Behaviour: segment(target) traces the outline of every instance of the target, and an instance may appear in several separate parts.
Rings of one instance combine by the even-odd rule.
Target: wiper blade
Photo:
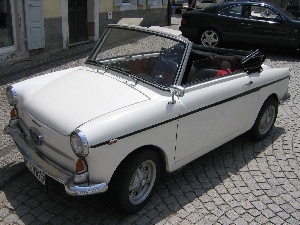
[[[91,60],[87,59],[86,62],[87,63],[89,63],[94,65],[98,65],[104,67],[104,64],[102,62],[98,61]]]

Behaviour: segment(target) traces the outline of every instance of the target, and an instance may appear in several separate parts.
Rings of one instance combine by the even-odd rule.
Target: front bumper
[[[25,140],[25,136],[18,124],[18,119],[12,119],[9,123],[4,129],[4,133],[10,135],[14,141],[20,152],[23,156],[25,161],[29,162],[36,167],[44,172],[47,176],[51,177],[65,186],[65,191],[70,195],[76,196],[79,195],[88,195],[102,193],[108,189],[108,185],[105,183],[91,183],[87,182],[78,184],[74,182],[75,175],[57,165],[53,162],[45,157],[36,150],[34,145]]]

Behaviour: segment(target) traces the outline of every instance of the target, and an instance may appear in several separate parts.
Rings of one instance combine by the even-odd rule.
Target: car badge
[[[30,128],[29,131],[31,139],[34,143],[35,144],[39,146],[43,145],[44,139],[42,135],[40,134],[36,128]]]
[[[118,139],[113,139],[109,141],[108,145],[111,145],[117,143]]]

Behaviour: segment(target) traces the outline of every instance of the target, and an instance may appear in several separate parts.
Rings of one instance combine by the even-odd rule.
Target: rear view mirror
[[[172,101],[168,103],[173,104],[175,104],[176,103],[175,96],[179,97],[183,97],[185,92],[185,89],[183,87],[179,86],[172,85],[170,88],[170,90],[172,97]]]

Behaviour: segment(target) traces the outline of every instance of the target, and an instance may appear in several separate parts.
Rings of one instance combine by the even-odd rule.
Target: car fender
[[[171,170],[171,166],[174,160],[177,126],[180,107],[179,104],[170,104],[171,97],[163,97],[162,99],[156,100],[152,100],[132,106],[126,109],[122,109],[104,116],[81,126],[79,129],[84,133],[88,140],[90,145],[89,154],[86,158],[88,164],[90,180],[94,182],[109,182],[114,172],[121,162],[131,153],[137,149],[140,149],[144,146],[153,146],[161,150],[165,156],[167,171]]]

